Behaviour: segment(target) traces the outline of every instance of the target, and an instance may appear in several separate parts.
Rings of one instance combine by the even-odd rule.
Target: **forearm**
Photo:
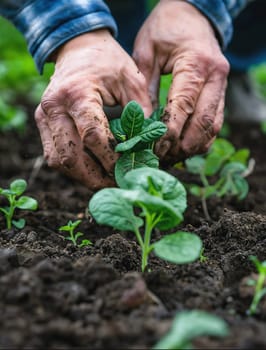
[[[110,30],[113,35],[116,35],[117,29],[115,22],[106,4],[101,0],[59,0],[55,1],[51,0],[32,0],[28,1],[18,0],[3,0],[0,5],[0,14],[9,19],[24,36],[27,42],[29,51],[33,57],[40,72],[42,71],[44,63],[48,60],[49,56],[61,45],[67,41],[80,34],[102,28],[106,28]]]

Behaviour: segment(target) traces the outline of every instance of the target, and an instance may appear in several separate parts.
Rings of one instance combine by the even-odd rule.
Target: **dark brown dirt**
[[[230,139],[237,148],[249,147],[256,162],[255,170],[248,179],[250,191],[246,199],[241,202],[231,198],[209,200],[208,205],[213,222],[207,222],[203,215],[200,202],[194,198],[188,197],[188,207],[182,229],[196,232],[203,240],[206,261],[180,266],[165,263],[152,255],[148,273],[140,273],[140,252],[133,235],[98,226],[87,214],[86,207],[92,194],[85,188],[44,165],[35,173],[36,160],[42,153],[38,132],[34,124],[30,123],[25,134],[6,133],[0,135],[0,187],[6,187],[12,179],[23,178],[31,182],[26,194],[38,199],[39,209],[35,212],[16,212],[16,218],[24,216],[27,223],[24,229],[6,230],[4,218],[0,214],[0,348],[24,349],[28,348],[45,349],[70,348],[103,349],[150,349],[169,328],[174,315],[181,310],[202,309],[221,317],[229,324],[230,336],[223,338],[200,337],[194,343],[194,347],[204,349],[223,348],[252,349],[257,348],[266,349],[266,302],[264,298],[256,315],[248,316],[246,312],[251,302],[251,295],[243,292],[243,280],[256,270],[248,258],[251,254],[262,260],[266,260],[266,161],[265,157],[266,136],[262,134],[258,126],[250,125],[243,126],[233,125]],[[58,227],[78,218],[82,219],[80,229],[94,245],[78,249],[63,239]],[[180,179],[186,179],[186,174],[180,173]],[[0,206],[5,203],[0,196]]]

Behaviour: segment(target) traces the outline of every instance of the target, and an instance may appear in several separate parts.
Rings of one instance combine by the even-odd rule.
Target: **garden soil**
[[[25,229],[5,229],[5,219],[0,214],[0,349],[150,349],[168,331],[175,315],[180,311],[197,309],[204,310],[220,317],[228,323],[230,334],[223,338],[201,336],[193,342],[194,347],[200,349],[266,349],[266,298],[262,299],[257,313],[252,317],[246,313],[251,302],[253,290],[246,287],[245,280],[256,273],[253,263],[249,259],[249,255],[256,255],[260,261],[266,260],[266,138],[256,125],[232,125],[229,139],[237,148],[248,147],[256,163],[254,170],[247,179],[251,190],[246,199],[240,202],[233,198],[207,200],[212,222],[207,221],[204,217],[200,201],[188,195],[188,208],[185,214],[185,219],[179,229],[197,233],[203,241],[205,261],[199,261],[185,265],[169,264],[151,255],[148,272],[140,273],[140,251],[133,234],[119,231],[96,224],[86,209],[92,193],[80,185],[42,164],[42,150],[38,131],[33,121],[29,121],[24,134],[10,132],[0,133],[0,187],[7,187],[12,179],[23,178],[30,183],[25,194],[35,197],[39,203],[38,211],[16,211],[16,218],[23,217],[27,220]],[[76,249],[58,229],[69,221],[77,219],[83,220],[78,229],[84,233],[83,237],[91,240],[93,245]],[[181,170],[169,169],[171,173],[188,182],[189,176]],[[154,241],[166,233],[156,231]],[[5,205],[4,199],[0,196],[0,205]]]

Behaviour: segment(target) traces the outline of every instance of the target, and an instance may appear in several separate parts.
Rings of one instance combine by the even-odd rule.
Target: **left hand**
[[[194,154],[206,152],[223,124],[224,99],[229,69],[229,64],[222,53],[213,28],[206,17],[192,5],[184,1],[170,0],[161,0],[144,23],[136,38],[134,48],[133,57],[137,65],[146,78],[149,88],[149,92],[154,108],[158,105],[160,75],[172,73],[172,81],[168,96],[168,100],[164,111],[163,120],[168,128],[167,133],[157,142],[155,151],[162,161],[173,163]]]

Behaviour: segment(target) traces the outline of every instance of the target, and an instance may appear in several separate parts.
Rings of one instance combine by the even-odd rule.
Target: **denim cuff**
[[[42,73],[44,65],[50,55],[61,45],[71,39],[81,34],[92,31],[97,29],[106,28],[115,36],[117,35],[117,26],[106,4],[100,0],[76,0],[72,1],[66,0],[58,0],[54,1],[50,0],[45,1],[41,0],[37,0],[29,2],[15,14],[13,18],[10,18],[13,23],[23,34],[28,44],[28,48],[35,61],[37,67],[40,73]]]
[[[233,32],[233,19],[244,7],[248,1],[246,0],[186,0],[185,1],[193,5],[208,18],[211,23],[216,31],[220,44],[223,50],[225,50],[231,40]]]

